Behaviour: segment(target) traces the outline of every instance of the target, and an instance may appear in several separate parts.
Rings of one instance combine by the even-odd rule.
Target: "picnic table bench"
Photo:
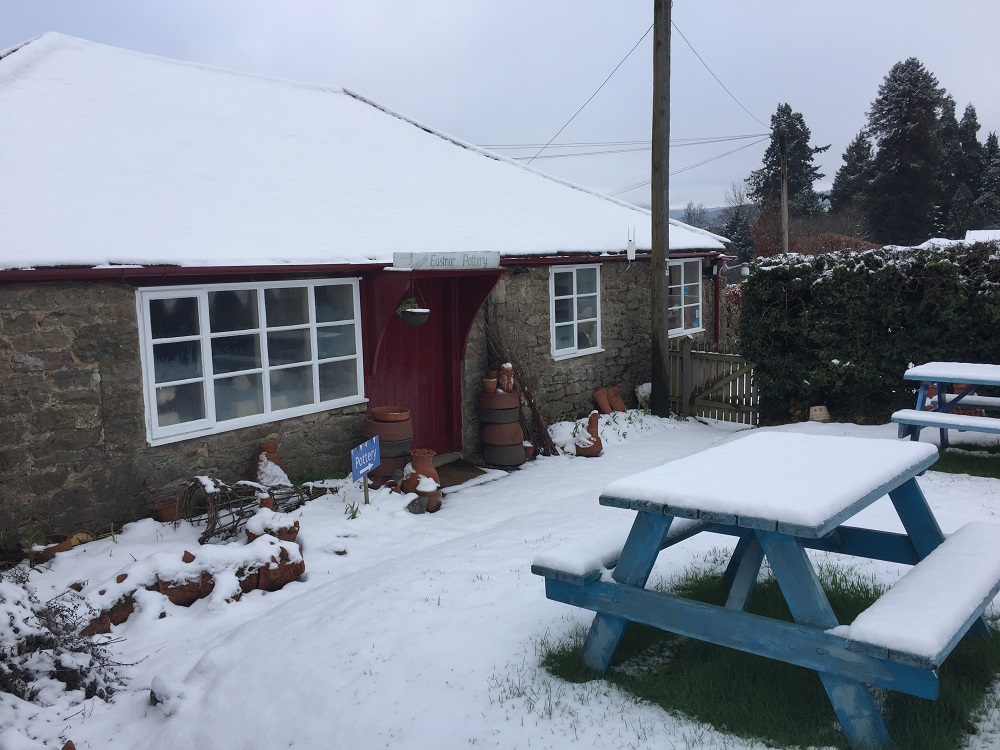
[[[817,670],[852,748],[889,748],[893,745],[867,684],[933,699],[939,694],[937,669],[967,632],[989,633],[983,612],[1000,590],[1000,525],[969,523],[945,539],[915,479],[938,458],[931,444],[778,433],[758,433],[611,483],[600,496],[600,504],[638,511],[626,538],[605,531],[538,554],[531,571],[545,577],[546,597],[597,612],[582,652],[587,668],[605,672],[629,621]],[[726,604],[720,607],[644,588],[659,554],[703,531],[739,537],[725,575],[731,587]],[[914,565],[898,582],[850,624],[839,624],[823,591],[806,548]],[[747,606],[765,556],[795,621],[785,622],[747,612]],[[906,533],[895,533],[844,525],[844,521],[888,494]]]
[[[1000,398],[977,395],[976,391],[983,386],[1000,386],[1000,365],[945,362],[931,362],[910,368],[904,374],[904,379],[920,383],[915,408],[896,411],[892,416],[892,421],[898,424],[898,434],[900,438],[908,437],[914,441],[919,440],[920,432],[924,427],[940,429],[940,446],[945,449],[949,445],[948,430],[974,431],[990,434],[1000,434],[1000,418],[953,413],[955,408],[970,407],[987,411],[1000,411]],[[946,393],[948,384],[961,384],[960,392],[953,394]],[[928,393],[931,386],[936,386],[936,396],[929,400]]]

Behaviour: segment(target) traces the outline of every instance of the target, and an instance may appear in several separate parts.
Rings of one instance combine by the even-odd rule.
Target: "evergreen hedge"
[[[741,353],[756,366],[756,375],[761,394],[761,422],[773,424],[808,418],[808,407],[825,403],[836,422],[884,423],[897,408],[913,407],[915,388],[901,378],[907,366],[936,360],[1000,364],[1000,246],[981,242],[974,245],[912,249],[896,248],[841,252],[810,256],[791,254],[757,259],[743,290],[739,329]]]

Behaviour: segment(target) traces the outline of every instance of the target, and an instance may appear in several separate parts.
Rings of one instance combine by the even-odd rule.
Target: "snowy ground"
[[[360,748],[764,748],[634,701],[601,681],[572,687],[549,677],[537,667],[537,647],[546,639],[558,639],[591,619],[588,614],[544,598],[543,581],[528,571],[533,557],[543,548],[610,525],[628,527],[632,513],[597,505],[601,488],[612,480],[741,436],[732,426],[661,420],[632,413],[632,421],[601,429],[606,452],[599,458],[554,457],[538,459],[508,476],[447,494],[438,514],[414,516],[404,510],[398,496],[378,492],[355,520],[346,519],[343,495],[326,496],[298,510],[307,578],[275,593],[254,592],[229,605],[202,599],[189,608],[175,607],[153,592],[139,598],[136,614],[112,632],[128,683],[109,704],[64,694],[46,709],[0,694],[0,750],[58,747],[68,738],[79,748]],[[156,552],[180,553],[196,544],[197,530],[144,521],[128,526],[122,535],[77,547],[31,575],[43,601],[75,581],[88,581],[88,591],[112,579],[126,565]],[[1000,481],[929,472],[919,480],[946,534],[970,520],[1000,520]],[[665,577],[732,543],[729,538],[702,533],[663,556],[653,577]],[[810,423],[773,429],[895,440],[895,428]],[[866,510],[853,522],[901,531],[887,498]],[[993,711],[970,747],[1000,747],[1000,715]],[[900,566],[861,562],[889,582],[901,575]],[[165,702],[151,707],[148,694],[153,683]]]

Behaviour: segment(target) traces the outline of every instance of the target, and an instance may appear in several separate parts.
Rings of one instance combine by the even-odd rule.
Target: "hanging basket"
[[[414,326],[419,326],[425,323],[429,318],[431,311],[425,308],[409,308],[404,310],[400,310],[399,314],[407,325]]]

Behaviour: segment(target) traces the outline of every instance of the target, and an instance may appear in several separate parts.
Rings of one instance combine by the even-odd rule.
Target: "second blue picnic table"
[[[1000,411],[1000,398],[978,394],[978,388],[985,386],[1000,386],[1000,365],[977,363],[945,362],[936,361],[908,368],[904,374],[904,380],[919,382],[915,408],[896,411],[891,420],[899,425],[899,437],[909,437],[915,441],[919,440],[920,432],[924,427],[940,429],[940,442],[942,449],[949,446],[948,430],[953,429],[996,434],[1000,434],[1000,418],[955,413],[955,409],[968,407],[991,411]],[[948,385],[954,385],[956,393],[948,393]],[[929,396],[931,386],[937,390],[935,396]]]

